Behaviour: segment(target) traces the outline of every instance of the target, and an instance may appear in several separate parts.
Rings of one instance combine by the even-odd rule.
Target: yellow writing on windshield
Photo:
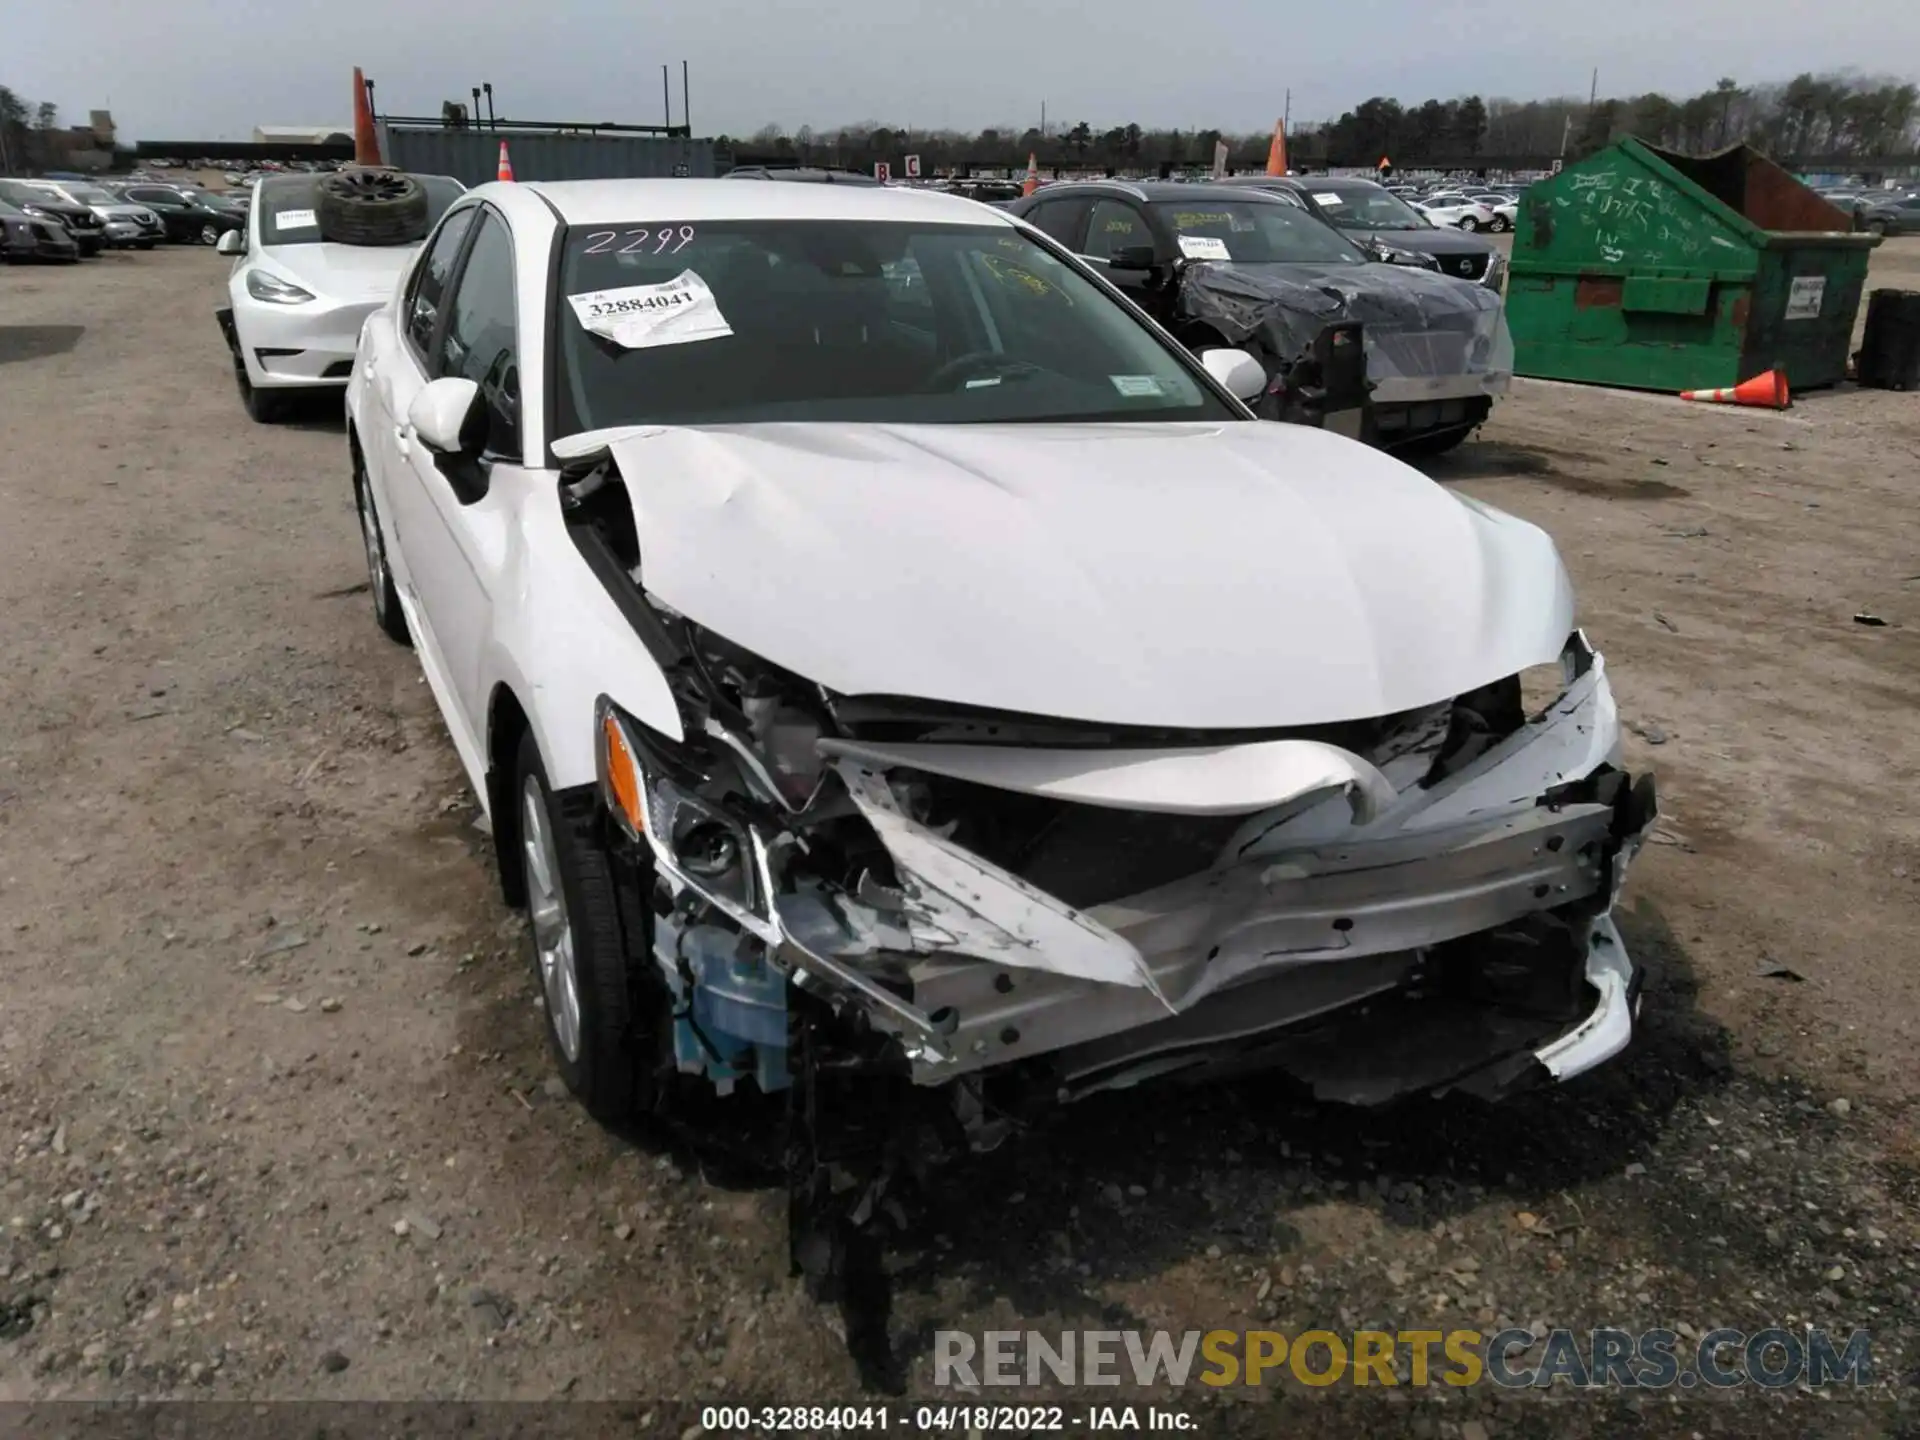
[[[1001,284],[1021,286],[1037,296],[1045,296],[1059,293],[1050,283],[1025,268],[994,255],[982,254],[980,258],[982,264]]]
[[[1176,229],[1189,229],[1210,226],[1232,226],[1233,218],[1230,213],[1177,212],[1172,219]]]

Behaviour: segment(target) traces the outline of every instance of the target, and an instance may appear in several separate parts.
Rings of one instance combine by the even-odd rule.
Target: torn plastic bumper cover
[[[1376,405],[1503,395],[1511,384],[1515,353],[1499,295],[1483,287],[1410,267],[1202,263],[1189,266],[1181,275],[1179,303],[1181,320],[1206,324],[1235,346],[1256,343],[1285,365],[1308,353],[1319,333],[1330,324],[1357,320],[1363,327],[1368,372]]]
[[[901,740],[815,738],[817,773],[803,785],[763,771],[768,805],[734,814],[702,797],[703,778],[605,704],[607,807],[651,853],[660,886],[653,954],[679,1001],[675,1048],[683,1070],[707,1073],[723,1090],[749,1072],[768,1090],[785,1084],[785,987],[821,997],[847,1025],[855,1046],[926,1086],[986,1072],[1028,1074],[1046,1095],[1063,1100],[1180,1071],[1194,1078],[1254,1066],[1289,1070],[1325,1097],[1372,1104],[1404,1093],[1457,1089],[1489,1096],[1593,1068],[1628,1044],[1639,986],[1609,911],[1656,814],[1651,776],[1633,782],[1620,768],[1618,719],[1600,658],[1576,632],[1562,657],[1563,689],[1542,711],[1496,734],[1483,721],[1490,708],[1472,695],[1385,723],[1367,754],[1308,738],[1158,749],[1058,747],[937,734]],[[878,844],[849,864],[848,827]]]

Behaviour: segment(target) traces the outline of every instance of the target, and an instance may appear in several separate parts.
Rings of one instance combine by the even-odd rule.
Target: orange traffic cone
[[[497,173],[497,181],[510,182],[514,180],[514,176],[508,153],[507,144],[503,139],[500,143]]]
[[[1029,162],[1022,188],[1022,197],[1034,194],[1039,187],[1039,179],[1036,154],[1030,151]]]
[[[1276,121],[1273,131],[1266,171],[1268,176],[1285,176],[1288,172],[1288,167],[1284,121]]]
[[[1790,406],[1788,381],[1784,371],[1773,369],[1732,387],[1683,391],[1680,396],[1683,400],[1718,403],[1726,403],[1783,410]]]
[[[354,100],[353,107],[354,163],[359,166],[380,166],[381,160],[377,130],[366,83],[361,68],[356,66],[353,71]]]

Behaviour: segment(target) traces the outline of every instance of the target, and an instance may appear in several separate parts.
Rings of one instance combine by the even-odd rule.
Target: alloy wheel
[[[581,1009],[572,930],[544,798],[538,780],[530,774],[524,782],[522,797],[522,846],[528,908],[548,1020],[559,1048],[569,1062],[578,1062],[581,1048]]]
[[[386,612],[389,578],[385,553],[376,510],[370,486],[362,474],[358,488],[358,507],[374,604],[379,618],[384,622],[387,618]]]

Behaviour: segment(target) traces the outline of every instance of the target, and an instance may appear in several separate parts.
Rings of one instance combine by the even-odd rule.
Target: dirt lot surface
[[[413,659],[374,629],[337,419],[264,429],[244,419],[211,314],[226,266],[207,251],[175,249],[0,277],[0,1113],[0,1400],[84,1397],[631,1400],[633,1429],[681,1435],[702,1400],[853,1401],[860,1390],[834,1323],[787,1276],[781,1191],[721,1173],[679,1145],[603,1132],[552,1081],[517,923],[498,904],[475,808]],[[1628,1055],[1578,1084],[1495,1109],[1452,1103],[1371,1114],[1303,1106],[1267,1086],[1115,1097],[946,1178],[895,1245],[893,1330],[927,1399],[934,1329],[1641,1327],[1871,1329],[1876,1380],[1870,1391],[1579,1396],[1297,1385],[1160,1392],[1203,1433],[1449,1436],[1911,1434],[1920,1388],[1920,722],[1920,396],[1846,391],[1808,397],[1785,415],[1522,382],[1478,440],[1431,469],[1441,480],[1547,526],[1561,545],[1630,725],[1630,763],[1658,771],[1666,818],[1629,884],[1625,931],[1651,976],[1640,1035]],[[1878,251],[1873,283],[1920,286],[1920,239]]]

